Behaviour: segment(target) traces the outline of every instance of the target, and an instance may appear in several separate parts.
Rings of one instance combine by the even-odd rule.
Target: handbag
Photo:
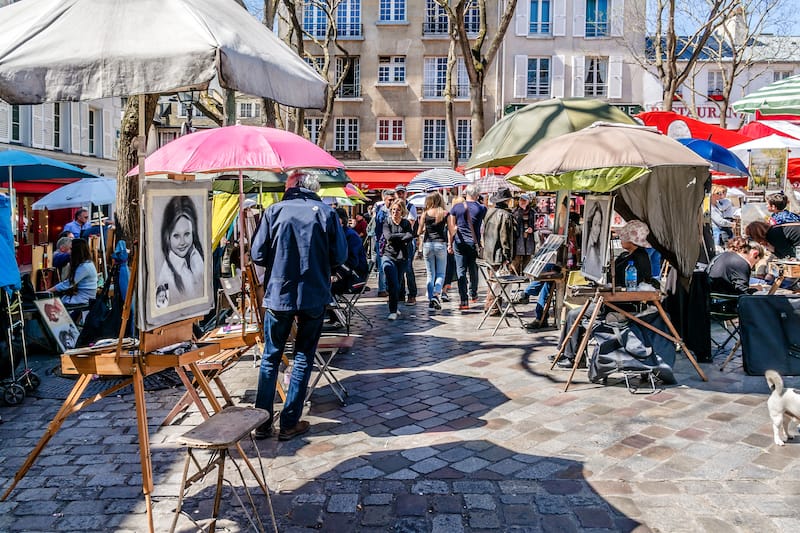
[[[478,257],[481,258],[483,257],[484,250],[482,245],[475,231],[467,201],[464,199],[465,216],[469,225],[476,251]]]

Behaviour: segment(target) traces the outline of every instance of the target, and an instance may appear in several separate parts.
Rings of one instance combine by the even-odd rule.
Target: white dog
[[[786,440],[794,437],[788,433],[790,419],[800,422],[800,395],[792,389],[784,389],[783,379],[775,370],[767,370],[765,373],[766,380],[772,392],[767,403],[770,416],[773,424],[774,440],[775,444],[783,446]]]

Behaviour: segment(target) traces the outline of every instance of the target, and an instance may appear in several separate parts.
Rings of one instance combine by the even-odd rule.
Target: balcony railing
[[[469,84],[458,84],[453,87],[454,98],[470,98],[470,88]]]
[[[590,97],[605,97],[607,93],[607,84],[593,84],[591,85],[585,85],[584,90],[585,96]]]
[[[585,36],[588,37],[607,37],[609,34],[609,23],[606,21],[586,21]]]
[[[549,35],[551,32],[551,22],[547,21],[548,22],[530,22],[529,27],[529,34],[540,35]]]
[[[713,89],[708,91],[707,98],[710,100],[716,101],[720,101],[724,100],[724,96],[721,89]]]
[[[423,22],[423,35],[430,36],[444,36],[448,35],[449,31],[449,24],[447,20],[442,21],[433,21]]]
[[[336,92],[336,98],[357,98],[361,97],[361,91],[360,84],[342,84]]]
[[[338,23],[337,26],[338,36],[346,38],[349,37],[359,37],[363,36],[363,25],[359,23]]]
[[[531,98],[548,97],[550,89],[549,82],[544,81],[546,82],[532,83],[527,84],[526,97]]]
[[[356,160],[361,159],[361,154],[360,150],[331,150],[330,153],[332,156],[338,159],[351,160]]]
[[[423,84],[422,88],[423,90],[423,98],[443,98],[445,90],[445,83],[437,83],[435,84]],[[470,88],[469,84],[454,84],[452,87],[452,96],[457,99],[470,97]]]

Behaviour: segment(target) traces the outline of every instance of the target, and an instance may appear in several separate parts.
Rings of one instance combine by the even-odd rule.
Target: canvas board
[[[61,353],[74,348],[80,333],[59,297],[37,300],[36,299],[35,304],[42,318],[42,322],[53,337]]]
[[[211,182],[147,180],[143,189],[141,234],[143,266],[140,270],[138,293],[140,323],[145,331],[186,319],[205,315],[213,306],[212,260],[211,253]]]
[[[551,234],[542,245],[537,250],[529,262],[522,271],[526,275],[535,278],[541,275],[545,266],[549,263],[556,263],[557,255],[559,248],[566,242],[566,236]]]
[[[582,253],[581,272],[585,278],[600,283],[604,281],[606,267],[609,257],[609,242],[613,197],[606,196],[587,196],[584,211],[584,221],[582,229]]]

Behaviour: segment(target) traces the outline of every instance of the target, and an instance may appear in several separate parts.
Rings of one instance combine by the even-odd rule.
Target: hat
[[[501,187],[495,192],[490,199],[490,203],[495,205],[506,202],[512,199],[511,193],[509,189],[505,187]]]
[[[641,247],[650,247],[650,245],[647,241],[647,238],[650,232],[646,224],[641,221],[636,220],[629,222],[619,230],[619,237],[621,241],[627,241]]]
[[[529,194],[525,193],[524,193],[519,196],[520,201],[521,200],[525,200],[529,202],[531,201],[531,197]]]
[[[395,192],[406,192],[407,190],[405,186],[403,185],[397,185],[399,186],[395,187]]]

